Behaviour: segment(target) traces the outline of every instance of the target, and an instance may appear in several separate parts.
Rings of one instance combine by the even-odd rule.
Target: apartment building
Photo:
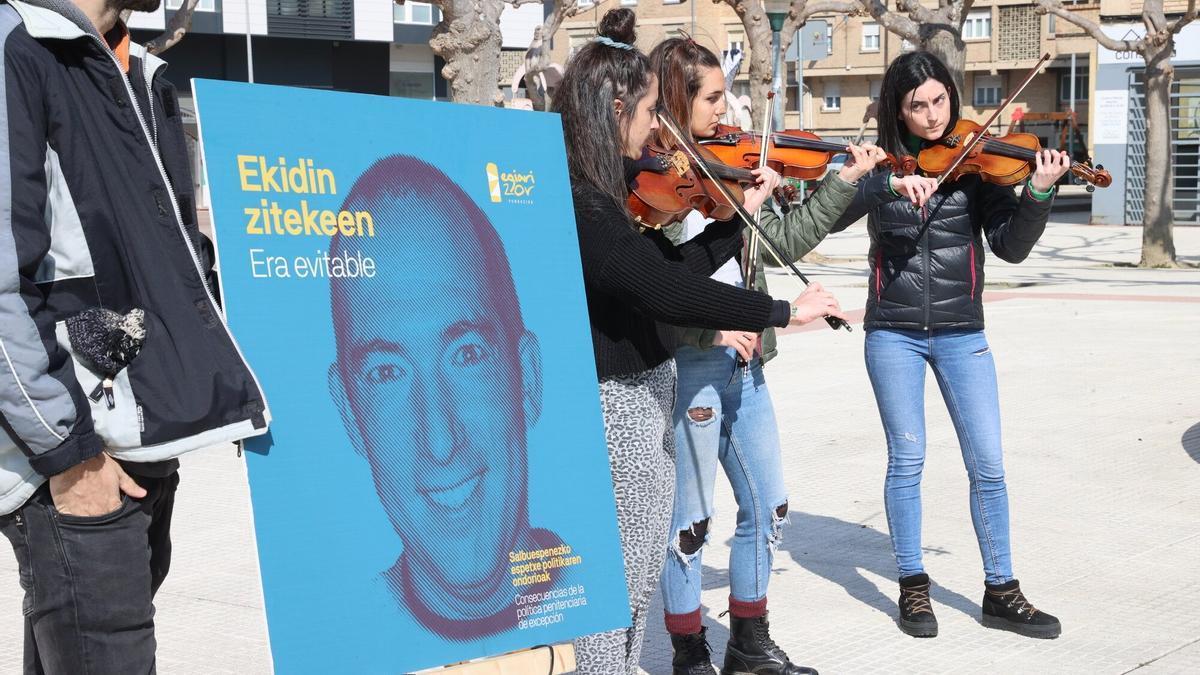
[[[194,12],[189,33],[166,54],[171,65],[166,74],[184,94],[190,90],[189,80],[196,77],[245,81],[248,77],[246,35],[252,35],[253,73],[256,82],[389,94],[389,44],[398,38],[392,22],[391,0],[200,0]],[[158,35],[184,0],[164,0],[156,12],[135,14],[129,22],[136,40],[145,41]]]
[[[962,33],[966,48],[965,91],[961,92],[964,117],[982,121],[1011,93],[1044,53],[1052,55],[1050,63],[999,117],[1000,128],[1006,130],[1015,115],[1075,112],[1079,128],[1086,134],[1094,42],[1075,27],[1052,16],[1040,16],[1028,0],[976,0],[964,23]],[[805,127],[821,135],[840,136],[857,134],[869,103],[877,99],[886,65],[914,45],[889,32],[870,17],[838,16],[813,17],[826,22],[828,49],[823,59],[788,64],[790,120],[799,122],[798,66],[803,65]],[[1026,124],[1026,128],[1057,147],[1066,119]],[[1098,0],[1079,0],[1070,8],[1097,20],[1099,12]],[[1068,145],[1077,143],[1072,134],[1067,134]]]
[[[1036,78],[1013,105],[1024,113],[1063,113],[1072,109],[1072,71],[1074,75],[1074,107],[1081,130],[1086,134],[1093,42],[1072,25],[1036,14],[1030,0],[977,0],[964,26],[967,60],[964,114],[979,119],[989,115],[1045,51],[1053,55],[1048,69]],[[893,58],[913,47],[868,17],[813,16],[826,24],[826,52],[820,59],[787,62],[786,121],[789,127],[799,126],[802,106],[805,129],[829,136],[856,136],[869,103],[878,97],[882,75]],[[639,46],[648,49],[665,37],[685,30],[718,54],[745,47],[745,31],[733,10],[726,4],[696,1],[679,3],[668,0],[609,0],[591,4],[563,26],[554,44],[554,57],[560,62],[592,36],[602,14],[618,4],[636,9],[639,19]],[[1027,124],[1027,129],[1057,143],[1066,121]],[[1078,0],[1072,8],[1096,19],[1099,14],[1099,0]],[[749,94],[748,66],[744,63],[733,87],[735,95]],[[1012,117],[1012,110],[1000,117],[1005,130]],[[799,73],[803,72],[804,96],[800,95]],[[875,135],[873,122],[868,128],[868,137]]]

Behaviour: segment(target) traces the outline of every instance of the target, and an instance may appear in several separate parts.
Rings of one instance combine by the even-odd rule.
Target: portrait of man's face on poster
[[[384,574],[399,603],[430,629],[461,640],[509,629],[516,623],[508,553],[558,543],[554,534],[530,528],[528,512],[528,434],[539,418],[542,405],[542,367],[539,340],[524,325],[509,263],[500,239],[487,217],[461,188],[435,167],[412,157],[394,156],[379,161],[358,178],[346,200],[346,209],[371,211],[375,224],[374,237],[334,237],[329,255],[352,251],[373,258],[378,272],[373,278],[331,279],[330,298],[336,341],[336,361],[329,368],[329,388],[352,446],[369,464],[379,502],[403,544],[400,559]]]

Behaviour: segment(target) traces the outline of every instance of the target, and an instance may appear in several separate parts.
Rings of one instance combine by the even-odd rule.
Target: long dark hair
[[[896,155],[909,154],[903,142],[909,132],[901,117],[901,113],[904,97],[931,78],[944,85],[950,96],[951,117],[945,133],[953,129],[960,117],[960,96],[949,71],[942,61],[928,52],[915,51],[902,54],[889,66],[882,81],[878,112],[879,144],[883,149]]]
[[[623,163],[623,141],[630,122],[635,115],[636,105],[648,91],[653,76],[648,58],[636,48],[628,49],[594,40],[582,47],[570,60],[554,97],[553,110],[561,115],[570,177],[573,183],[584,183],[610,196],[622,206],[628,195]],[[607,11],[600,24],[599,37],[621,45],[632,46],[636,39],[634,12],[626,7]],[[614,98],[621,101],[627,113],[619,124],[613,108]]]
[[[689,38],[676,37],[662,41],[650,53],[651,66],[659,79],[660,105],[682,130],[690,130],[692,102],[699,91],[705,72],[710,68],[720,68],[720,61],[713,52]],[[674,140],[667,129],[659,129],[660,141],[669,146]]]

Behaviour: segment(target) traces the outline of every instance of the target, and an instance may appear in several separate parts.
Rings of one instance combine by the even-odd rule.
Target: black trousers
[[[149,494],[139,501],[123,496],[120,507],[112,513],[94,517],[62,515],[54,508],[47,485],[43,485],[24,505],[12,513],[0,517],[0,529],[14,547],[23,591],[25,675],[138,675],[155,673],[154,595],[168,572],[171,554],[170,527],[178,473],[161,478],[133,477]]]

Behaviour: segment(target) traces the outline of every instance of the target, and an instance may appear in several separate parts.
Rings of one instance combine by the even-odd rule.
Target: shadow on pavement
[[[1181,441],[1184,451],[1195,461],[1200,463],[1200,422],[1189,428],[1183,435]]]
[[[887,596],[877,588],[875,582],[862,573],[868,571],[886,579],[896,579],[896,569],[889,536],[868,526],[804,512],[792,512],[792,526],[787,529],[779,551],[788,554],[805,569],[841,586],[853,598],[892,617],[897,618],[896,599],[899,587],[893,587],[894,592]],[[936,605],[948,606],[977,620],[980,612],[978,605],[964,596],[937,584],[935,578],[931,595]],[[925,556],[945,555],[945,551],[926,547]]]

